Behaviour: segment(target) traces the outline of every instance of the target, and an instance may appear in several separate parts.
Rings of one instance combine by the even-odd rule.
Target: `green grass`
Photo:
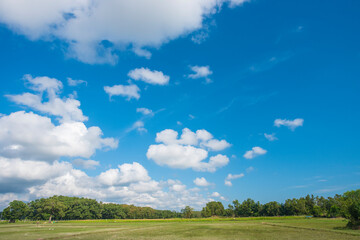
[[[0,224],[0,239],[67,239],[166,239],[275,239],[339,239],[343,240],[360,239],[360,231],[352,230],[345,228],[347,221],[342,219],[322,219],[318,218],[306,219],[303,217],[274,217],[272,218],[247,218],[225,219],[221,218],[199,219],[143,220],[97,220],[75,221],[62,221],[52,224],[46,224],[42,222],[38,225],[34,222],[21,222],[13,224]]]

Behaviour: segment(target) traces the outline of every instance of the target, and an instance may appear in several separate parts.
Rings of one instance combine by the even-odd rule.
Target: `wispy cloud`
[[[343,190],[350,188],[359,187],[360,185],[360,183],[356,183],[356,184],[347,185],[339,186],[330,186],[326,188],[320,189],[315,191],[315,193],[321,194],[324,193],[328,193],[335,192]]]
[[[71,78],[67,78],[68,85],[71,86],[77,86],[81,84],[85,84],[87,87],[87,81],[83,80],[75,80]]]
[[[219,114],[226,111],[230,108],[231,108],[233,104],[237,101],[238,97],[233,98],[225,107],[224,107],[220,109],[215,113],[218,114]]]
[[[248,69],[249,71],[253,73],[257,73],[269,70],[273,68],[280,63],[281,63],[287,60],[292,57],[293,54],[289,53],[287,53],[282,55],[276,56],[272,56],[258,63],[252,64]]]
[[[267,140],[272,141],[278,140],[278,139],[275,135],[275,133],[270,134],[264,133],[264,136]]]

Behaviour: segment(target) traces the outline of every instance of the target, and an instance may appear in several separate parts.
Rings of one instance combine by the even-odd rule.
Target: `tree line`
[[[28,203],[15,200],[10,203],[8,207],[4,209],[1,215],[1,219],[12,220],[20,220],[24,219],[35,220],[65,220],[88,219],[147,219],[180,218],[213,217],[246,217],[269,216],[283,216],[306,215],[317,217],[344,217],[349,219],[349,226],[355,227],[360,225],[360,190],[346,192],[342,195],[337,194],[333,197],[326,198],[310,195],[299,198],[288,199],[283,203],[279,203],[274,201],[262,204],[249,198],[240,203],[237,199],[225,209],[222,203],[214,201],[208,202],[204,208],[200,211],[195,211],[189,206],[187,206],[179,212],[167,210],[158,210],[148,207],[137,207],[133,205],[106,203],[98,202],[94,199],[60,196],[55,196],[48,198],[37,199]]]
[[[3,210],[2,215],[2,219],[9,220],[26,220],[24,219],[33,220],[70,220],[93,219],[149,219],[172,218],[177,218],[181,217],[181,213],[175,211],[165,210],[158,210],[148,207],[139,207],[132,205],[108,203],[99,202],[93,199],[61,196],[53,196],[53,197],[37,199],[28,203],[16,200],[10,202],[8,207]]]

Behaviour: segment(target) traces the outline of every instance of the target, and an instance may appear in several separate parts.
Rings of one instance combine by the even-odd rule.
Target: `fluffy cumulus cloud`
[[[92,160],[76,159],[71,162],[76,166],[81,168],[88,169],[94,169],[98,166],[100,166],[100,162],[98,161]]]
[[[20,105],[24,105],[36,111],[51,116],[45,116],[31,112],[19,111],[0,116],[0,164],[2,168],[0,175],[0,198],[4,198],[8,202],[15,199],[31,199],[32,189],[39,188],[55,181],[61,182],[60,180],[68,182],[76,176],[83,176],[89,178],[82,171],[73,169],[72,163],[60,161],[61,157],[75,157],[90,158],[98,149],[105,149],[116,148],[118,143],[114,138],[103,138],[101,129],[96,126],[88,127],[82,122],[87,119],[82,113],[79,102],[74,99],[63,98],[59,96],[63,86],[62,82],[54,78],[25,75],[24,79],[26,86],[36,93],[25,93],[18,95],[7,95],[8,99]],[[77,159],[73,161],[85,168],[100,165],[97,161]],[[57,117],[59,121],[55,123],[51,117]],[[67,190],[60,183],[57,188]],[[48,99],[47,103],[43,101],[43,97]]]
[[[227,148],[231,146],[226,140],[222,140],[212,139],[210,140],[203,143],[202,142],[202,146],[204,146],[214,151],[220,151]]]
[[[14,31],[27,37],[32,40],[44,39],[50,41],[56,38],[68,43],[68,55],[87,63],[116,63],[118,58],[116,51],[130,47],[139,55],[149,58],[151,54],[146,48],[156,48],[167,42],[180,36],[202,28],[204,19],[219,11],[221,6],[225,3],[229,3],[230,7],[241,5],[247,0],[175,0],[171,1],[163,0],[148,1],[144,0],[125,1],[111,0],[38,0],[30,2],[26,0],[1,0],[0,5],[0,21]]]
[[[137,99],[141,98],[140,97],[140,93],[139,95],[140,89],[135,84],[132,84],[128,85],[123,85],[105,86],[104,88],[105,92],[109,95],[110,99],[113,96],[122,96],[127,98],[127,100],[131,100],[132,98]]]
[[[100,183],[107,185],[113,186],[116,185],[126,185],[133,182],[145,182],[149,180],[150,180],[150,178],[146,169],[140,164],[136,162],[132,163],[134,164],[127,164],[119,165],[117,169],[111,169],[107,171],[100,174],[98,178]]]
[[[303,126],[304,119],[300,118],[297,118],[293,120],[281,119],[276,119],[274,122],[274,126],[278,127],[285,126],[292,130],[293,131],[298,127]]]
[[[196,186],[202,187],[206,187],[211,185],[211,183],[210,183],[203,177],[199,178],[197,178],[193,181]]]
[[[114,169],[110,169],[93,177],[89,176],[84,172],[80,170],[74,169],[70,163],[56,161],[52,163],[38,161],[15,159],[11,159],[0,157],[0,163],[3,169],[0,173],[0,192],[1,208],[5,207],[11,201],[15,199],[26,200],[43,197],[49,197],[55,195],[61,195],[94,198],[100,201],[124,203],[133,204],[141,206],[148,206],[161,209],[180,209],[187,205],[190,205],[199,209],[210,199],[205,197],[197,192],[187,188],[181,181],[170,179],[166,181],[155,181],[148,175],[148,171],[139,163],[125,163]]]
[[[0,172],[0,193],[6,193],[10,192],[15,193],[23,192],[26,188],[31,186],[35,184],[45,183],[48,179],[57,177],[62,175],[69,171],[72,167],[70,163],[56,161],[52,163],[50,163],[39,161],[27,160],[23,160],[19,158],[10,158],[0,157],[0,164],[2,169]]]
[[[157,133],[155,141],[159,143],[163,143],[167,145],[175,144],[184,145],[194,145],[194,146],[198,145],[211,151],[220,151],[226,149],[232,145],[225,140],[218,140],[213,138],[212,134],[207,131],[203,129],[193,132],[187,128],[182,129],[182,135],[178,139],[178,132],[171,129],[166,129],[158,133]]]
[[[264,149],[260,147],[254,147],[250,150],[245,152],[247,153],[244,154],[244,158],[248,159],[252,159],[258,156],[263,155],[267,153],[267,150]]]
[[[142,81],[150,84],[157,85],[167,85],[169,82],[170,77],[166,75],[162,74],[164,73],[160,71],[153,71],[147,68],[136,68],[138,69],[131,70],[128,74],[129,77],[133,79],[138,81]]]
[[[30,75],[25,75],[23,79],[25,80],[25,86],[36,92],[36,94],[30,93],[25,93],[17,95],[6,95],[7,98],[17,104],[26,106],[31,108],[42,113],[53,115],[59,117],[61,121],[85,121],[89,119],[85,116],[80,108],[80,102],[77,100],[70,97],[68,98],[60,98],[59,93],[63,86],[62,82],[56,79],[45,76],[36,77],[34,78]],[[48,101],[44,102],[43,99],[43,95],[46,95]]]
[[[219,141],[213,138],[212,134],[211,134],[205,130],[199,130],[193,133],[189,128],[184,128],[179,139],[177,132],[171,129],[167,129],[157,133],[155,141],[160,144],[150,145],[147,152],[147,158],[151,159],[161,166],[167,166],[173,168],[184,169],[191,168],[196,171],[203,171],[214,172],[219,168],[228,164],[229,160],[227,156],[220,154],[215,156],[211,156],[207,162],[205,161],[208,157],[210,151],[220,151],[230,146],[231,145],[224,140]]]
[[[188,75],[188,77],[193,79],[204,78],[206,81],[206,83],[210,83],[212,80],[207,76],[210,76],[213,72],[211,71],[209,66],[191,66],[190,68],[194,73]]]
[[[120,165],[115,169],[110,169],[95,177],[91,177],[79,170],[71,169],[60,176],[52,178],[45,183],[33,186],[28,188],[28,194],[33,197],[46,197],[54,195],[62,195],[94,198],[98,200],[110,202],[119,202],[144,206],[148,206],[156,208],[176,209],[180,209],[187,205],[190,205],[200,209],[209,199],[200,194],[189,189],[181,181],[171,179],[159,182],[154,180],[149,176],[147,170],[140,164],[135,162],[131,164],[127,163]]]
[[[112,138],[102,138],[102,130],[98,127],[92,127],[88,128],[81,122],[66,122],[56,126],[52,123],[50,118],[38,115],[34,113],[27,113],[23,111],[18,111],[0,118],[0,155],[13,158],[18,157],[24,159],[35,159],[49,161],[54,161],[62,156],[75,157],[81,157],[88,158],[94,154],[97,149],[108,148],[117,148],[117,141]]]
[[[199,209],[210,199],[189,188],[178,180],[154,181],[149,175],[147,170],[140,163],[124,163],[115,168],[107,170],[96,176],[89,176],[83,170],[75,169],[73,165],[86,169],[94,168],[100,164],[96,161],[83,159],[89,159],[97,150],[102,149],[116,148],[118,143],[114,138],[103,138],[101,129],[95,126],[87,127],[82,121],[64,117],[56,112],[46,111],[40,111],[37,105],[27,105],[27,106],[51,116],[44,116],[31,112],[20,111],[0,116],[0,208],[6,207],[9,202],[15,199],[26,200],[43,197],[49,197],[55,195],[61,195],[94,198],[100,201],[126,203],[157,208],[180,209],[189,204]],[[49,97],[60,98],[59,95],[62,88],[62,83],[56,79],[45,77],[36,77],[26,76],[26,83],[31,90],[36,91],[39,96],[45,93]],[[224,158],[216,156],[210,159],[208,169],[215,168],[223,164]],[[76,158],[71,162],[60,161],[62,157]],[[63,117],[56,123],[51,119],[59,116]]]

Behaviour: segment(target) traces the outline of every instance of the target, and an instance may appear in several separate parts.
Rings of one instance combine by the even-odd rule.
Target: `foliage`
[[[181,212],[184,218],[191,218],[193,215],[193,211],[194,209],[189,206],[186,206],[185,208],[181,210]]]
[[[29,212],[29,208],[28,205],[21,201],[15,200],[11,202],[8,207],[3,210],[2,217],[5,219],[12,220],[23,219],[27,216]]]
[[[221,216],[224,216],[225,214],[225,210],[223,205],[221,202],[211,201],[212,202],[208,202],[204,208],[202,209],[201,214],[202,217]]]
[[[343,194],[343,205],[345,209],[344,213],[343,211],[343,216],[348,219],[349,219],[349,223],[348,226],[354,228],[360,228],[360,189],[359,189],[355,191],[349,191]]]
[[[25,219],[32,220],[71,220],[94,219],[155,219],[182,218],[219,217],[248,217],[271,216],[292,216],[311,215],[317,217],[343,217],[349,220],[348,226],[355,228],[359,228],[360,224],[360,188],[359,190],[346,192],[342,195],[337,195],[327,198],[310,195],[300,198],[287,199],[283,204],[274,201],[262,204],[249,198],[240,203],[238,200],[234,200],[225,210],[222,203],[214,201],[208,202],[201,212],[195,210],[189,206],[187,206],[179,212],[167,210],[158,210],[148,207],[139,207],[132,205],[98,202],[94,199],[60,196],[55,196],[48,198],[37,199],[28,203],[16,200],[11,202],[8,207],[3,210],[2,215],[2,219],[13,220],[21,220]]]

